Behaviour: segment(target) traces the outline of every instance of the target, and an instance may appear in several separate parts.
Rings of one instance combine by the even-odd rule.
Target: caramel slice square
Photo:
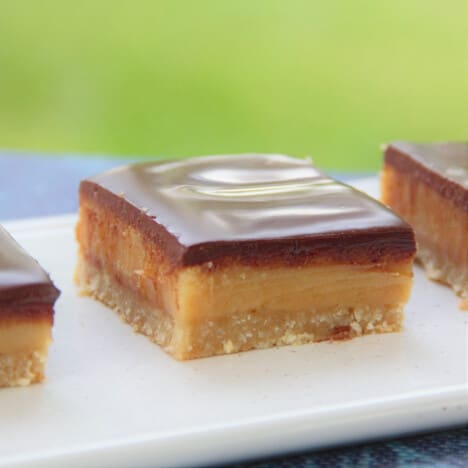
[[[54,311],[53,307],[59,293],[46,273],[36,261],[23,250],[7,232],[4,228],[0,226],[0,387],[13,386],[25,386],[43,380],[49,345],[51,341],[51,330],[53,323]]]
[[[366,334],[399,331],[402,326],[404,306],[410,295],[415,244],[412,228],[381,204],[363,194],[324,175],[307,161],[280,155],[243,155],[200,157],[182,161],[162,161],[126,166],[83,181],[79,189],[80,204],[79,219],[76,231],[79,248],[76,280],[81,290],[116,310],[135,330],[146,335],[177,359],[189,359],[274,346],[347,339]]]
[[[382,194],[382,201],[403,217],[414,228],[418,245],[417,257],[425,269],[429,278],[445,283],[450,286],[460,298],[460,307],[468,309],[468,143],[445,143],[419,144],[404,142],[395,142],[386,148],[381,184]]]

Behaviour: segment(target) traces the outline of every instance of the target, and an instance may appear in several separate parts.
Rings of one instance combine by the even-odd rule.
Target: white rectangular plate
[[[468,315],[458,310],[456,297],[448,288],[429,281],[417,266],[412,297],[406,309],[405,329],[401,334],[376,335],[341,343],[325,343],[258,351],[178,363],[143,336],[135,334],[111,311],[89,298],[78,297],[72,281],[76,250],[74,239],[75,216],[8,222],[7,227],[17,239],[51,274],[62,293],[56,307],[56,322],[45,384],[29,387],[0,390],[0,466],[17,467],[101,466],[117,467],[212,464],[391,436],[461,424],[468,421]],[[366,179],[356,185],[374,195],[377,190],[377,179]]]

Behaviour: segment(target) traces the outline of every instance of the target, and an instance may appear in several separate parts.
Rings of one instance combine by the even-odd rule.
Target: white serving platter
[[[468,422],[468,314],[457,309],[457,299],[448,288],[427,280],[419,267],[415,268],[414,290],[406,311],[405,329],[402,333],[372,336],[341,343],[325,343],[265,350],[185,362],[176,362],[144,337],[133,333],[112,311],[90,299],[77,296],[72,280],[76,249],[74,238],[75,215],[4,223],[23,246],[45,266],[62,292],[56,307],[56,320],[45,384],[28,387],[0,390],[0,467],[142,467],[213,464],[288,453],[448,427]],[[354,185],[372,194],[377,193],[377,179],[361,180]]]

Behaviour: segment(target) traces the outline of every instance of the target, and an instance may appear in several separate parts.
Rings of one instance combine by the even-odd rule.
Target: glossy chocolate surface
[[[409,142],[394,142],[388,146],[385,152],[385,161],[403,171],[410,172],[415,177],[425,182],[436,190],[443,196],[449,199],[468,212],[468,142],[413,143]]]
[[[129,204],[141,214],[133,220],[148,228],[148,218],[154,227],[155,238],[173,251],[173,259],[184,265],[202,263],[223,256],[245,256],[253,260],[265,255],[294,257],[298,258],[313,254],[324,249],[341,253],[344,258],[355,249],[377,256],[390,248],[410,255],[415,251],[412,229],[393,213],[371,198],[322,174],[308,161],[280,155],[244,155],[199,157],[185,160],[146,163],[122,167],[94,177],[82,183],[81,192],[89,197],[96,197],[130,215],[123,203]],[[171,239],[167,238],[157,226],[162,227]]]
[[[13,302],[16,304],[45,303],[50,304],[54,302],[60,293],[55,287],[47,274],[35,260],[16,242],[4,228],[0,225],[0,305]]]

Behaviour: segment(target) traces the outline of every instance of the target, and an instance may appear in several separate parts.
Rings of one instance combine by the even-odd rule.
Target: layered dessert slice
[[[22,386],[41,381],[44,376],[44,369],[47,358],[48,347],[51,340],[51,329],[53,322],[54,312],[53,307],[59,293],[47,274],[36,261],[22,249],[4,228],[0,226],[0,387],[9,386]]]
[[[114,309],[136,330],[147,335],[177,359],[188,359],[272,346],[345,339],[365,334],[398,331],[402,327],[403,308],[410,294],[415,243],[412,228],[381,204],[361,193],[322,174],[310,162],[281,155],[244,155],[200,157],[187,160],[146,163],[122,167],[83,181],[79,189],[80,205],[77,235],[79,246],[76,280],[83,293],[93,296]]]
[[[417,144],[405,142],[397,142],[386,146],[381,184],[383,202],[389,206],[409,222],[414,228],[418,245],[418,257],[430,278],[443,282],[451,286],[461,299],[460,308],[468,308],[468,143],[449,143]]]

